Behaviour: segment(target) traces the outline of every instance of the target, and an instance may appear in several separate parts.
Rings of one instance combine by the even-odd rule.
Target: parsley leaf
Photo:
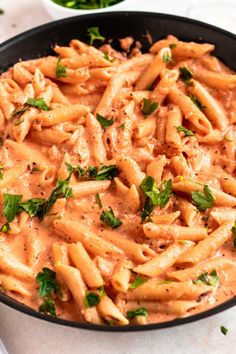
[[[125,127],[125,123],[121,124],[118,128],[119,128],[124,131]]]
[[[61,293],[60,288],[60,286],[56,279],[56,272],[46,267],[44,267],[41,272],[40,271],[36,277],[36,281],[39,285],[38,293],[39,297],[46,297],[52,294],[52,293],[59,294]]]
[[[44,100],[44,98],[28,98],[27,103],[30,106],[35,107],[41,109],[45,111],[49,111],[50,109],[50,108],[46,103]]]
[[[56,65],[56,78],[64,77],[68,76],[67,75],[66,71],[67,67],[61,64],[61,58],[59,55]]]
[[[220,327],[222,334],[227,335],[228,329],[224,326],[222,326]]]
[[[197,97],[191,94],[189,96],[192,101],[199,109],[199,110],[204,111],[204,110],[206,107],[207,106],[203,106],[197,98]]]
[[[146,308],[142,307],[143,308],[139,308],[135,310],[131,310],[127,312],[126,316],[128,319],[132,319],[136,317],[137,316],[145,316],[145,318],[148,314],[148,312]]]
[[[164,59],[162,60],[166,63],[170,63],[171,61],[172,60],[170,55],[168,54],[164,54],[162,59]]]
[[[1,163],[0,165],[0,179],[3,179],[3,172],[2,172],[4,169],[4,167]]]
[[[186,85],[190,85],[191,81],[191,80],[193,76],[190,70],[186,67],[181,67],[179,68],[180,76],[180,80],[182,80]]]
[[[41,198],[33,198],[19,204],[19,207],[18,212],[22,211],[20,210],[22,209],[26,211],[31,217],[35,216],[44,204],[45,203],[45,199]]]
[[[86,173],[86,172],[82,167],[78,166],[76,169],[77,174],[78,172],[79,177],[81,177],[85,175]]]
[[[158,103],[157,102],[153,102],[149,99],[143,98],[143,103],[142,114],[143,114],[145,118],[149,115],[153,113],[158,107]]]
[[[10,226],[8,222],[4,224],[3,224],[0,230],[1,232],[6,233],[9,231],[10,231]]]
[[[39,310],[41,312],[45,314],[48,314],[55,317],[56,315],[55,305],[53,300],[51,298],[47,298],[43,300],[45,301],[40,305]]]
[[[88,167],[88,172],[89,176],[94,178],[96,180],[113,180],[118,174],[118,169],[116,165],[109,165],[107,166],[103,166],[99,168],[95,167]]]
[[[96,114],[96,118],[102,127],[105,129],[110,126],[114,124],[114,122],[113,118],[109,119],[106,118],[99,114]]]
[[[129,288],[131,289],[135,289],[145,283],[148,279],[146,277],[135,274],[134,277],[133,281],[130,285]]]
[[[100,34],[99,29],[99,27],[91,27],[87,29],[87,33],[90,38],[90,45],[93,45],[93,43],[95,40],[99,40],[103,41],[106,39]]]
[[[107,225],[113,228],[116,228],[122,225],[122,221],[118,218],[115,216],[114,212],[110,206],[109,209],[110,210],[104,211],[104,209],[100,217],[100,221],[101,221]]]
[[[153,177],[149,176],[146,176],[143,180],[140,185],[140,188],[147,197],[141,215],[142,221],[143,223],[148,216],[150,219],[151,212],[152,212],[155,205],[157,205],[161,208],[165,207],[169,200],[171,196],[172,192],[172,183],[171,179],[164,181],[163,182],[160,190],[158,189],[155,181]]]
[[[177,127],[176,128],[178,132],[184,132],[184,136],[186,137],[187,136],[195,136],[195,134],[190,130],[189,130],[181,125]]]
[[[96,193],[96,197],[95,195],[96,199],[96,201],[100,209],[104,208],[103,207],[100,195],[99,193]]]
[[[191,193],[192,199],[192,203],[196,206],[198,210],[205,212],[208,208],[210,208],[214,205],[215,199],[211,191],[207,185],[204,185],[203,192],[199,191],[195,191]]]
[[[22,198],[22,195],[16,195],[5,193],[3,195],[3,215],[7,218],[8,222],[9,222],[13,221],[18,212],[19,204]]]
[[[207,272],[204,273],[199,276],[196,281],[192,282],[195,284],[198,284],[203,283],[209,286],[217,287],[216,286],[218,285],[219,281],[219,279],[216,271],[214,268],[210,274]]]
[[[235,250],[236,248],[236,221],[235,219],[234,225],[231,229],[233,236],[233,246]]]
[[[172,49],[176,48],[177,44],[175,43],[171,43],[169,46],[170,49]]]
[[[95,306],[100,302],[100,298],[99,295],[93,292],[86,292],[85,299],[85,304],[86,308],[94,307]]]

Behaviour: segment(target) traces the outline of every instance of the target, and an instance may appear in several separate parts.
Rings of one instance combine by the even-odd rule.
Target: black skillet
[[[107,12],[107,13],[79,16],[61,20],[49,23],[23,33],[11,39],[0,45],[0,72],[5,70],[21,59],[25,60],[51,54],[53,53],[52,48],[55,44],[63,45],[67,45],[70,40],[74,38],[78,38],[83,41],[88,42],[87,31],[88,27],[98,26],[102,35],[107,39],[113,39],[113,45],[119,49],[118,39],[130,35],[142,42],[144,51],[148,51],[149,45],[145,35],[148,30],[154,41],[165,37],[169,34],[173,34],[183,41],[195,41],[201,43],[212,43],[216,45],[216,49],[214,54],[232,69],[236,71],[236,36],[228,32],[213,26],[197,21],[182,17],[162,14],[143,12]],[[95,330],[108,331],[136,331],[166,328],[199,320],[218,313],[236,305],[236,297],[233,298],[209,310],[187,317],[166,322],[141,326],[127,326],[123,327],[113,326],[108,326],[74,322],[48,316],[40,313],[24,305],[4,294],[0,293],[0,301],[13,308],[31,316],[55,323],[73,327]]]

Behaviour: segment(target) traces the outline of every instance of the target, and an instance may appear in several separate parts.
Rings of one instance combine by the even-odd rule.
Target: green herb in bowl
[[[124,0],[51,0],[55,3],[64,7],[70,8],[72,9],[91,10],[97,9],[104,8],[117,4],[123,1]]]

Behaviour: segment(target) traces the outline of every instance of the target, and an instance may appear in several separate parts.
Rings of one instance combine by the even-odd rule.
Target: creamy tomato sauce
[[[54,51],[61,56],[61,62],[56,58],[49,57],[19,63],[0,76],[0,110],[2,145],[0,149],[1,178],[0,225],[6,225],[7,230],[2,227],[0,235],[0,283],[2,292],[37,310],[46,299],[39,296],[39,284],[35,278],[44,267],[57,271],[61,264],[56,264],[52,249],[55,244],[67,246],[80,240],[102,277],[106,295],[120,314],[116,316],[113,311],[104,316],[104,307],[97,305],[98,323],[127,324],[123,318],[128,317],[129,322],[142,324],[161,322],[207,310],[235,296],[236,292],[236,279],[234,233],[230,231],[221,246],[211,248],[206,259],[201,259],[191,264],[181,263],[181,257],[188,255],[189,249],[156,276],[139,275],[132,271],[138,265],[147,263],[164,252],[175,243],[194,242],[190,248],[195,247],[223,225],[231,222],[233,227],[236,215],[235,144],[236,100],[236,75],[211,54],[212,46],[201,49],[193,44],[189,47],[172,36],[153,45],[150,54],[142,55],[139,50],[132,53],[137,55],[130,58],[105,45],[99,50],[78,41],[72,41],[68,47],[56,47]],[[74,194],[67,197],[60,192],[43,218],[32,216],[25,210],[15,213],[13,220],[9,220],[9,213],[6,209],[6,194],[22,196],[22,202],[37,198],[48,200],[59,179],[65,181],[69,174],[65,162],[87,171],[89,167],[116,166],[116,178],[109,176],[111,183],[105,190],[100,191],[98,186],[91,192],[75,192],[81,183],[97,179],[86,173],[80,177],[76,171],[70,176],[69,186]],[[204,285],[209,288],[190,300],[188,294],[166,298],[157,294],[155,299],[135,295],[135,291],[140,291],[153,281],[159,286],[168,286],[178,281],[167,273],[196,266],[218,257],[223,257],[232,262],[230,266],[217,268],[217,285],[213,285],[199,275],[186,280],[194,287]],[[85,243],[82,235],[77,238],[64,230],[63,221],[68,220],[73,224],[84,226],[94,235],[102,240],[125,239],[146,247],[142,254],[145,260],[139,261],[129,245],[129,252],[118,242],[113,243],[121,250],[119,255],[99,254]],[[57,274],[58,284],[67,289],[68,296],[66,300],[52,292],[49,297],[54,303],[57,317],[77,321],[86,321],[86,306],[81,305],[68,281]],[[148,197],[140,186],[146,176],[151,176],[160,191],[164,181],[170,180],[172,184],[169,196],[164,206],[156,203],[147,217],[142,220],[141,215]],[[176,230],[147,237],[145,230],[145,223],[159,225],[182,226],[186,228],[199,228],[202,234],[207,229],[206,235],[196,239],[177,235]],[[207,185],[213,200],[204,211],[194,201],[191,190],[177,190],[176,183],[194,180],[200,186],[194,190],[201,192],[204,199],[203,186]],[[120,292],[113,286],[112,280],[121,259],[131,261],[126,292]],[[116,228],[101,220],[101,214],[111,209],[122,224]],[[195,80],[210,95],[209,107],[200,101]],[[28,104],[30,98],[42,98],[49,110]],[[126,311],[145,308],[148,314],[129,318]],[[147,72],[162,49],[167,48],[161,63],[157,62],[151,73]],[[144,278],[145,283],[132,290],[132,285],[137,275]],[[199,128],[194,119],[200,113],[209,125],[208,129],[202,128],[205,123],[199,120]],[[122,48],[129,50],[134,40],[127,38],[122,41]],[[86,279],[82,276],[85,293],[98,291],[86,283]],[[185,95],[184,102],[178,105],[175,89]],[[76,268],[70,254],[66,266]],[[63,67],[64,75],[55,74],[59,64]],[[148,87],[142,87],[141,77],[147,77]],[[191,76],[188,81],[181,72],[181,68]],[[62,227],[56,227],[54,220],[60,220]],[[177,108],[175,115],[170,119],[170,111]],[[130,169],[126,162],[126,158],[135,166]],[[60,118],[67,107],[68,111],[67,117]],[[180,122],[176,127],[175,118],[179,114]],[[218,199],[214,194],[214,190],[221,192]],[[75,114],[69,110],[72,106],[77,108]],[[171,221],[168,216],[179,211]],[[154,218],[168,215],[166,219]],[[102,124],[98,114],[105,120]],[[145,114],[145,99],[148,106]],[[98,203],[98,193],[102,204]]]

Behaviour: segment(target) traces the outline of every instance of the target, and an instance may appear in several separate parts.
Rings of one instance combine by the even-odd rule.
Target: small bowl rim
[[[89,14],[101,13],[106,11],[110,11],[110,9],[114,10],[115,11],[120,4],[130,1],[128,0],[120,0],[120,2],[116,4],[107,6],[108,7],[93,9],[76,9],[65,7],[56,3],[52,0],[42,0],[42,2],[46,5],[44,6],[48,6],[48,5],[57,10],[70,14]]]

